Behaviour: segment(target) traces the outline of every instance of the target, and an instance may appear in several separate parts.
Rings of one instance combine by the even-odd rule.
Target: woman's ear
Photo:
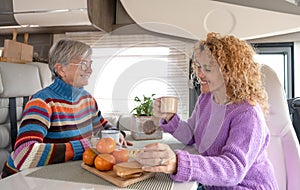
[[[62,64],[58,63],[56,64],[54,65],[56,66],[54,66],[56,74],[60,76],[60,77],[64,77],[65,73],[64,66]]]

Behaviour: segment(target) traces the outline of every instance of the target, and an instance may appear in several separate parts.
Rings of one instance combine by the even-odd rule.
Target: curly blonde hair
[[[207,34],[207,40],[199,41],[195,46],[194,50],[203,51],[205,48],[209,50],[217,62],[223,75],[226,87],[226,95],[228,99],[232,102],[236,103],[240,102],[247,101],[252,105],[259,103],[261,107],[265,114],[269,113],[268,112],[267,99],[268,99],[267,94],[261,80],[260,64],[256,63],[253,58],[254,52],[253,48],[244,41],[237,38],[231,35],[226,35],[222,37],[219,33],[212,32]]]

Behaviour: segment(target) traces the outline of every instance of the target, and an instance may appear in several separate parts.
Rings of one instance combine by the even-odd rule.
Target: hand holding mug
[[[160,97],[155,100],[153,107],[153,115],[158,118],[161,118],[167,121],[168,122],[173,116],[177,111],[177,98],[175,97]]]

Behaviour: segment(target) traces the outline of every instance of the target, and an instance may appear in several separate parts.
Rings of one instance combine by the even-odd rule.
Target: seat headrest
[[[48,64],[39,62],[31,62],[27,64],[31,64],[37,66],[39,70],[39,74],[41,81],[42,88],[44,88],[51,84],[52,82],[52,77],[51,72],[49,68]]]
[[[262,65],[261,71],[263,76],[262,77],[262,81],[268,95],[269,109],[269,115],[267,118],[267,123],[270,129],[270,131],[271,135],[282,136],[286,131],[287,126],[292,126],[289,114],[289,112],[285,94],[284,89],[277,75],[274,70],[270,67],[266,65]]]
[[[39,73],[37,66],[26,64],[18,64],[12,63],[0,62],[0,97],[4,98],[13,97],[29,96],[41,89],[41,85]]]

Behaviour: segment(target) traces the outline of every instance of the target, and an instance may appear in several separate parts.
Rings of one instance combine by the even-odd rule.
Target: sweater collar
[[[66,99],[71,100],[76,100],[84,91],[83,87],[77,88],[70,85],[66,83],[61,79],[57,77],[56,77],[52,85],[50,85],[50,88]]]

